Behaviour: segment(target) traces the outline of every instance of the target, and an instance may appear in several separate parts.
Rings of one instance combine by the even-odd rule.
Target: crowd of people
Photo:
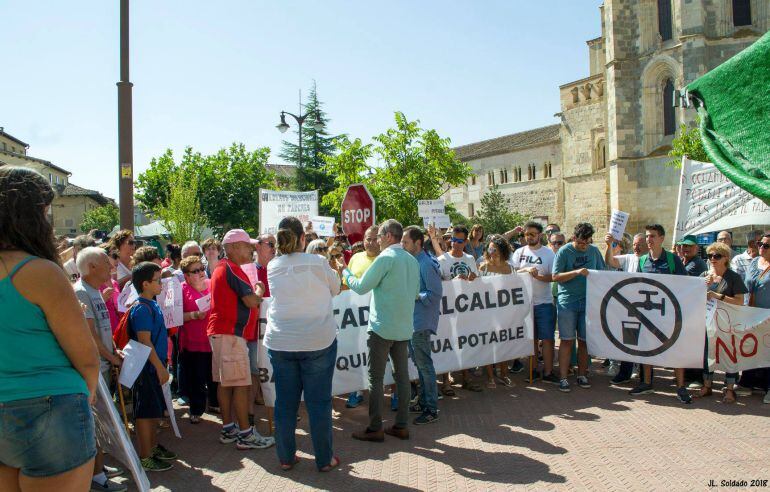
[[[529,222],[503,234],[486,234],[482,227],[457,225],[445,231],[401,224],[392,218],[368,229],[360,242],[350,245],[342,232],[320,239],[308,225],[291,216],[280,221],[276,235],[264,234],[253,240],[245,230],[232,229],[218,239],[167,245],[162,256],[157,244],[139,246],[131,230],[119,231],[101,245],[94,237],[80,236],[72,243],[72,258],[62,263],[47,216],[54,194],[46,180],[34,171],[0,167],[0,425],[0,490],[46,487],[68,490],[126,490],[112,479],[123,471],[106,465],[95,435],[91,407],[100,375],[117,392],[115,380],[123,359],[116,341],[121,333],[151,350],[130,396],[138,456],[145,471],[164,471],[172,467],[177,455],[158,442],[157,431],[167,417],[162,387],[173,379],[177,405],[188,408],[188,423],[199,424],[204,413],[220,416],[222,426],[217,440],[244,450],[276,447],[280,469],[288,471],[298,463],[295,438],[300,402],[304,395],[317,470],[325,473],[341,465],[332,443],[332,383],[337,353],[337,324],[333,315],[333,298],[345,290],[372,294],[368,326],[368,399],[362,391],[347,395],[347,408],[367,402],[369,418],[365,426],[351,434],[354,439],[381,443],[387,436],[409,440],[409,424],[426,425],[440,420],[439,399],[454,396],[456,387],[475,393],[485,389],[476,379],[485,376],[487,389],[514,385],[510,375],[523,369],[522,361],[505,361],[485,367],[437,375],[431,357],[431,341],[438,329],[443,280],[473,282],[479,277],[524,274],[532,276],[535,369],[530,383],[540,380],[568,393],[573,385],[590,389],[590,357],[586,343],[586,278],[592,270],[615,270],[655,274],[700,276],[707,285],[708,297],[729,303],[770,309],[770,233],[752,232],[745,253],[734,254],[731,234],[724,230],[706,250],[707,262],[702,259],[694,236],[684,236],[672,251],[665,250],[666,231],[656,223],[623,241],[606,234],[604,254],[594,243],[594,226],[581,222],[567,235],[555,224]],[[261,436],[254,424],[264,400],[260,391],[258,351],[263,342],[275,374],[275,436]],[[704,370],[674,369],[678,400],[686,404],[712,394],[714,377],[704,353]],[[764,403],[770,403],[770,369],[725,374],[722,400],[727,404],[756,389],[766,392]],[[606,360],[614,386],[638,380],[628,392],[636,396],[654,392],[653,366]],[[181,282],[184,312],[182,326],[167,326],[156,299],[166,278],[174,277]],[[390,359],[396,383],[390,390],[390,408],[396,412],[392,425],[383,425],[386,361]],[[139,297],[131,306],[119,306],[120,293],[132,285]],[[270,296],[265,333],[259,330],[259,305]],[[410,357],[418,370],[418,381],[410,381],[407,365]]]

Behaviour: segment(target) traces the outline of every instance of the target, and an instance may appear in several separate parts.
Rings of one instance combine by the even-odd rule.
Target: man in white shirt
[[[528,273],[533,277],[532,288],[532,296],[534,327],[534,354],[538,354],[538,341],[542,340],[543,364],[542,381],[554,384],[559,384],[559,378],[553,374],[554,340],[556,321],[556,312],[551,291],[552,271],[555,253],[550,249],[541,245],[541,237],[544,229],[540,223],[530,221],[524,227],[524,238],[526,245],[516,250],[512,256],[511,264],[516,271],[522,273]]]
[[[73,241],[72,248],[73,254],[72,258],[66,261],[63,265],[63,267],[69,278],[72,283],[76,282],[81,277],[77,267],[77,257],[80,251],[88,247],[92,247],[96,245],[95,239],[88,235],[82,235],[76,237]]]
[[[441,272],[442,280],[451,280],[457,278],[472,281],[480,274],[475,260],[472,256],[465,253],[464,249],[467,242],[468,230],[466,226],[457,226],[453,228],[451,240],[451,249],[447,252],[441,255],[438,259]]]
[[[749,265],[753,259],[757,257],[759,253],[757,243],[761,238],[763,234],[762,231],[753,231],[747,234],[747,248],[744,252],[734,256],[731,261],[731,269],[737,273],[743,278]]]

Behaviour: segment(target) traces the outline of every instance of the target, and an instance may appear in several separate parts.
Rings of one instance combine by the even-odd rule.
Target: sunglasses
[[[763,242],[759,242],[758,244],[758,248],[770,248],[770,243]]]
[[[456,243],[464,243],[465,241],[465,239],[463,239],[452,237],[451,240],[451,242]]]
[[[198,274],[206,271],[205,270],[204,268],[197,268],[199,269],[190,270],[185,273],[190,274]]]
[[[724,256],[721,254],[707,254],[707,258],[710,259],[714,259],[719,260],[723,258]]]
[[[564,245],[566,243],[563,241],[551,241],[550,244],[560,246]]]

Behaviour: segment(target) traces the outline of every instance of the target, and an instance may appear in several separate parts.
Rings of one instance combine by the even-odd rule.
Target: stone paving
[[[300,464],[288,473],[280,471],[274,449],[239,452],[234,445],[222,445],[217,441],[219,426],[215,417],[207,415],[201,425],[189,425],[183,408],[177,411],[184,439],[177,440],[166,430],[160,439],[181,456],[172,471],[149,475],[155,490],[192,491],[225,490],[229,491],[350,490],[404,491],[409,490],[445,491],[518,490],[706,490],[711,479],[719,486],[721,480],[770,480],[770,405],[764,405],[760,394],[740,398],[736,405],[719,404],[716,390],[714,396],[687,406],[676,401],[671,371],[656,370],[656,393],[635,398],[627,394],[628,387],[611,387],[601,365],[594,361],[591,390],[574,386],[570,394],[559,393],[556,386],[539,383],[527,385],[522,374],[514,375],[515,388],[486,389],[480,394],[457,389],[457,396],[440,402],[441,418],[437,423],[412,428],[409,442],[386,437],[386,443],[362,443],[348,437],[366,422],[366,405],[352,410],[344,409],[344,400],[336,397],[334,428],[335,450],[343,462],[340,468],[325,475],[315,470],[305,413],[299,425],[298,436]],[[267,420],[260,422],[260,431],[267,431]]]

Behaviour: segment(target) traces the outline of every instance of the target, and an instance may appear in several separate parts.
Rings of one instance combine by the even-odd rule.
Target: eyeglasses
[[[724,256],[721,254],[707,254],[707,258],[710,259],[714,259],[719,260],[723,258]]]
[[[565,242],[563,241],[551,241],[550,244],[553,245],[561,246],[565,244]]]
[[[204,268],[197,268],[199,269],[190,270],[184,273],[191,274],[198,274],[206,271],[205,270]]]
[[[127,241],[127,245],[128,244],[132,246],[136,244],[136,241],[132,239],[131,239]]]
[[[316,251],[321,252],[326,252],[328,251],[328,247],[324,246],[316,248]]]
[[[758,248],[770,248],[770,243],[763,242],[759,242],[758,244]]]
[[[331,257],[329,258],[333,259],[337,259],[342,257],[342,254],[333,254],[329,256]]]
[[[265,242],[260,241],[259,245],[266,244],[268,247],[273,248],[275,247],[275,243],[273,242],[269,242],[265,241]]]
[[[729,237],[728,237],[717,238],[717,242],[727,242],[732,239]]]
[[[455,238],[457,237],[452,237],[451,240],[451,242],[456,243],[464,243],[465,241],[465,239]]]

